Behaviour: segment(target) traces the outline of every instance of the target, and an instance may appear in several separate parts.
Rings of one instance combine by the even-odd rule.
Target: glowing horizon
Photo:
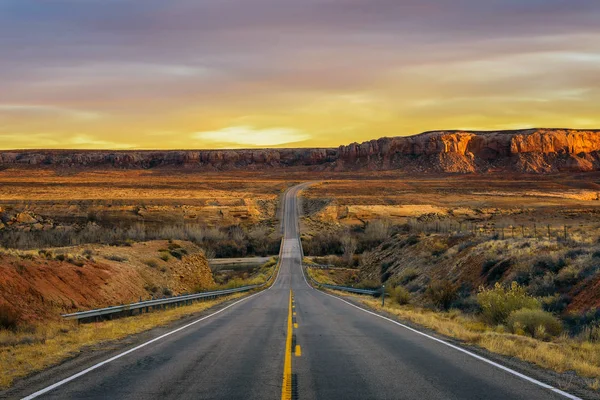
[[[369,0],[252,0],[208,1],[186,0],[160,1],[110,0],[81,2],[72,0],[5,0],[0,6],[0,52],[0,149],[196,149],[272,147],[331,147],[389,136],[401,136],[442,129],[488,130],[556,127],[588,129],[600,128],[600,24],[600,3],[592,0],[541,0],[467,1]]]

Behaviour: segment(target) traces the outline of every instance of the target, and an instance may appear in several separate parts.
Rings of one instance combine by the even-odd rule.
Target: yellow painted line
[[[294,328],[297,329],[298,327],[298,323],[294,323]]]
[[[301,348],[301,346],[300,345],[296,345],[295,348],[295,356],[298,357],[302,355]]]
[[[282,393],[281,400],[291,400],[292,396],[292,362],[291,358],[292,346],[292,335],[293,331],[292,324],[292,292],[290,288],[289,304],[288,311],[287,332],[285,349],[284,354],[284,368],[283,372]]]

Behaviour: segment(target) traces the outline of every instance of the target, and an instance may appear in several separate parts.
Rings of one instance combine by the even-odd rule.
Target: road
[[[28,394],[38,391],[32,398],[57,399],[281,399],[291,394],[282,389],[284,373],[284,359],[288,357],[292,383],[291,397],[301,399],[560,399],[565,397],[463,352],[360,309],[339,299],[309,287],[303,277],[297,225],[297,193],[306,186],[300,185],[290,189],[284,199],[284,241],[279,275],[271,288],[235,303],[220,312],[110,361],[78,376],[65,374],[58,380],[68,378],[53,388],[54,381],[31,389]],[[285,350],[288,334],[293,334],[294,355]],[[288,332],[288,319],[294,313],[292,331]],[[290,304],[290,291],[293,291],[293,310]]]

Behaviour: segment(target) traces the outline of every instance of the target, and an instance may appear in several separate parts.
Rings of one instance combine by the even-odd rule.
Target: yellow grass
[[[336,285],[336,281],[335,283],[330,277],[325,270],[318,269],[316,268],[307,268],[306,270],[308,275],[315,281],[324,284]]]
[[[39,327],[34,334],[0,331],[0,388],[7,388],[16,379],[47,368],[75,355],[85,347],[98,348],[99,345],[131,335],[146,331],[157,326],[161,326],[194,313],[200,312],[223,302],[243,296],[239,293],[213,300],[196,303],[192,305],[110,321],[78,325],[74,322],[49,323]],[[22,343],[13,345],[10,343]]]
[[[590,387],[598,386],[598,380],[600,376],[600,343],[582,342],[563,336],[551,342],[545,342],[529,337],[506,333],[499,329],[488,326],[472,317],[466,316],[455,310],[446,313],[430,311],[412,306],[401,306],[393,304],[385,306],[385,311],[394,314],[400,318],[433,330],[443,335],[458,339],[466,343],[478,346],[495,353],[518,358],[557,372],[574,371],[581,376],[594,379]],[[361,302],[373,309],[379,311],[383,310],[379,300],[361,298]]]

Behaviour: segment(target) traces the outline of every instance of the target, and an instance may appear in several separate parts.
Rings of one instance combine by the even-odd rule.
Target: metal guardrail
[[[380,296],[383,292],[383,287],[380,289],[363,289],[351,287],[333,285],[320,283],[314,280],[308,273],[305,269],[306,267],[303,266],[303,272],[313,286],[326,288],[336,290],[344,291],[353,293],[364,294],[375,296]]]
[[[267,280],[262,284],[244,286],[236,288],[205,292],[201,292],[187,295],[174,296],[161,299],[156,299],[128,304],[85,311],[61,315],[63,318],[73,320],[81,320],[91,318],[96,318],[108,316],[111,317],[116,314],[128,314],[132,315],[134,310],[140,310],[140,312],[148,312],[157,308],[163,308],[169,305],[175,305],[183,303],[188,304],[194,301],[207,298],[213,298],[234,293],[249,291],[269,285],[274,276],[275,276],[280,265],[281,255],[273,271]]]
[[[150,308],[154,309],[158,306],[163,306],[173,304],[186,303],[205,298],[211,298],[234,293],[252,290],[263,285],[252,285],[238,288],[207,292],[203,292],[189,295],[184,295],[138,302],[129,304],[85,311],[61,315],[66,319],[75,319],[79,320],[89,318],[99,317],[121,313],[131,312],[134,310],[145,310],[148,312]]]
[[[376,295],[381,295],[382,291],[381,289],[371,290],[373,289],[362,289],[350,287],[341,286],[325,284],[321,284],[317,283],[318,286],[336,290],[362,294],[366,294],[375,296]]]

